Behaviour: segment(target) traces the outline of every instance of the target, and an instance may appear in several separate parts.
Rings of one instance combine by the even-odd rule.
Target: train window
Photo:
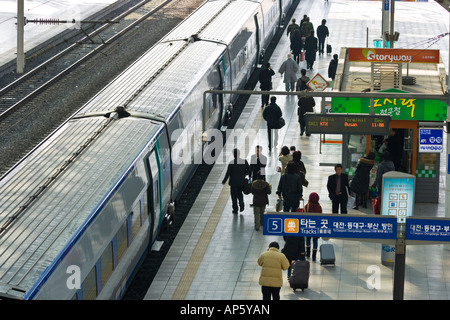
[[[141,201],[139,200],[134,207],[132,212],[131,215],[131,239],[134,239],[138,232],[139,232],[141,225]]]
[[[121,258],[128,246],[128,220],[125,220],[123,224],[120,228],[116,236],[117,242],[117,259],[119,262]]]
[[[102,287],[104,286],[109,277],[112,273],[113,269],[113,257],[112,242],[110,242],[108,246],[107,246],[100,259],[101,279],[101,283]]]
[[[95,299],[97,294],[96,275],[96,268],[94,265],[94,267],[89,273],[85,279],[84,279],[82,287],[83,296],[83,300],[93,300]]]

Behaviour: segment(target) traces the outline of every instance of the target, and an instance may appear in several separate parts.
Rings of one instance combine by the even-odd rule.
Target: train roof
[[[129,112],[136,111],[144,113],[151,117],[167,121],[181,105],[188,94],[198,83],[221,55],[229,44],[240,34],[244,43],[247,36],[239,32],[259,5],[259,2],[251,1],[230,1],[218,0],[205,3],[159,42],[143,55],[133,64],[106,87],[80,110],[79,115],[100,114],[113,111],[115,107],[124,106]],[[197,35],[199,39],[193,39],[192,35]],[[137,88],[132,91],[126,88]],[[250,28],[255,26],[253,22]]]
[[[195,35],[201,40],[216,41],[227,45],[231,44],[235,37],[239,34],[242,27],[252,16],[254,12],[261,4],[256,1],[228,1],[219,0],[206,3],[187,19],[181,23],[179,28],[176,28],[165,37],[162,41],[171,41],[185,39]],[[254,24],[253,19],[249,28],[253,28]],[[210,19],[212,15],[214,18]]]
[[[47,187],[45,192],[38,196],[0,235],[0,291],[18,294],[28,291],[51,263],[57,259],[71,238],[76,237],[89,220],[94,218],[96,212],[132,166],[134,160],[158,134],[164,126],[144,119],[126,118],[111,120],[101,117],[71,120],[54,135],[40,146],[0,181],[0,227],[21,208],[58,169],[64,166],[65,162],[77,152],[82,144],[95,134],[105,122],[112,121],[96,139]]]

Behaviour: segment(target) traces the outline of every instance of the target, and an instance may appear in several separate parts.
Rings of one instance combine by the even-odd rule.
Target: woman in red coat
[[[322,213],[322,208],[320,204],[319,203],[319,196],[317,193],[313,192],[309,195],[309,199],[308,202],[305,206],[305,212],[318,213]],[[313,248],[312,261],[316,261],[316,257],[318,245],[318,241],[319,237],[311,237],[306,237],[306,257],[309,258],[311,253],[311,238],[312,238],[313,242]]]

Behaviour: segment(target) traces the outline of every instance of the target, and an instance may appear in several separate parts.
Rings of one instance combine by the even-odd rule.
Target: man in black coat
[[[232,200],[232,209],[233,214],[238,214],[238,201],[241,213],[245,208],[243,197],[243,191],[245,186],[246,180],[246,176],[250,174],[250,167],[247,161],[239,157],[239,153],[240,153],[238,149],[233,149],[234,160],[229,163],[227,169],[225,176],[222,182],[224,185],[229,178],[230,192]]]
[[[327,20],[323,19],[320,26],[317,29],[318,46],[319,54],[324,54],[325,39],[329,36],[329,32],[328,27],[325,25]]]
[[[309,97],[301,96],[298,101],[298,105],[299,107],[297,111],[298,115],[298,120],[300,124],[300,136],[303,136],[303,132],[304,133],[306,128],[306,124],[304,116],[306,112],[314,112],[315,101],[313,97]],[[311,134],[307,134],[308,137]]]
[[[275,73],[272,69],[270,65],[270,63],[266,63],[264,69],[260,71],[259,76],[260,85],[260,89],[263,91],[270,91],[272,88],[272,76],[276,74]],[[269,95],[262,95],[262,103],[261,107],[265,107],[264,106],[269,104]]]
[[[342,173],[343,168],[341,164],[335,164],[335,174],[328,177],[327,188],[329,193],[329,197],[332,202],[332,213],[338,213],[339,207],[340,205],[341,214],[347,214],[347,206],[348,198],[350,195],[350,190],[349,186],[348,175]]]
[[[279,125],[280,119],[282,116],[282,112],[280,108],[276,103],[276,97],[272,96],[270,99],[271,103],[264,109],[263,114],[263,118],[267,121],[268,137],[268,146],[269,152],[271,151],[272,143],[272,129],[279,129]],[[276,130],[274,133],[274,146],[276,146],[277,145],[278,133]]]
[[[306,37],[305,42],[304,48],[305,50],[305,59],[307,63],[307,69],[308,69],[312,70],[314,62],[315,62],[316,58],[316,53],[318,49],[318,41],[316,37],[314,36],[314,32],[312,29],[310,35]]]

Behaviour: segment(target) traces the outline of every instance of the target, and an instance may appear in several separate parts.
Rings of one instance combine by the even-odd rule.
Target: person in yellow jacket
[[[259,280],[259,284],[262,286],[262,290],[263,300],[280,300],[280,290],[283,284],[282,270],[286,270],[289,268],[290,264],[288,260],[284,254],[279,252],[279,244],[276,242],[271,242],[267,251],[261,254],[258,260],[258,265],[262,267]]]

